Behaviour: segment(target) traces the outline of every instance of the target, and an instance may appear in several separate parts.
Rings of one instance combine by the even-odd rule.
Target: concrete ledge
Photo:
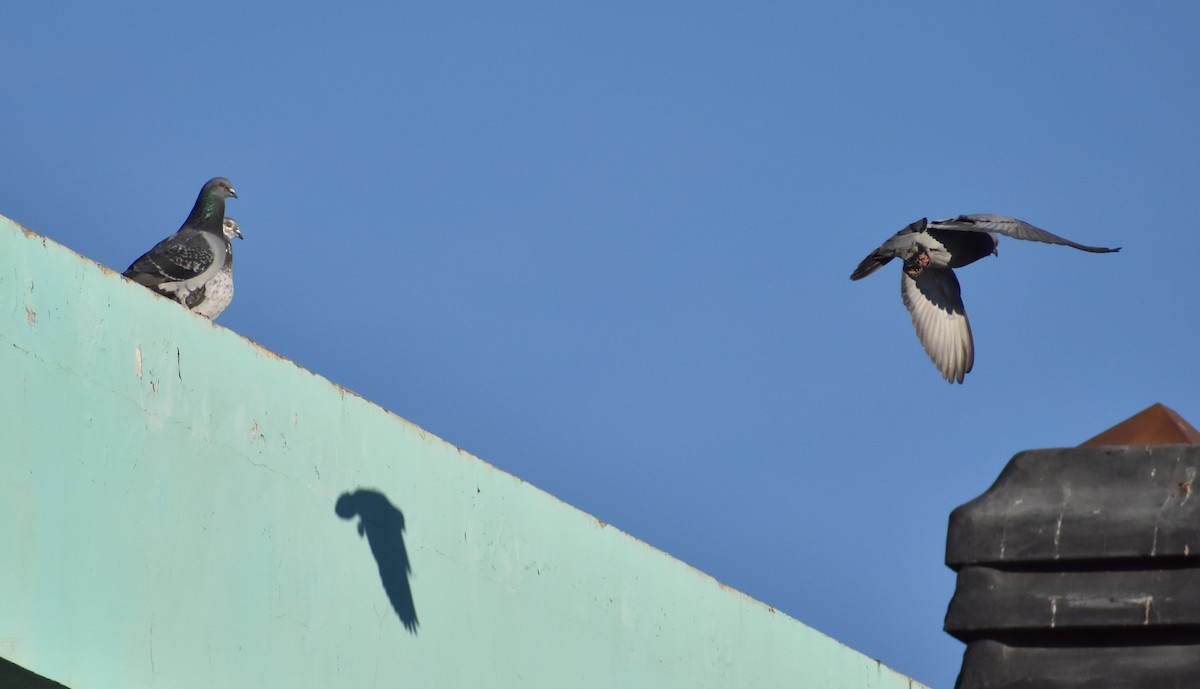
[[[0,472],[0,656],[74,689],[419,687],[818,687],[822,689],[888,689],[915,686],[897,673],[477,459],[359,397],[0,217],[0,434],[5,446]]]

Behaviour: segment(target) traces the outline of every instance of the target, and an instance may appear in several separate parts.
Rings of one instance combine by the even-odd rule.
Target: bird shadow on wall
[[[343,493],[336,501],[335,511],[338,516],[347,520],[359,517],[357,528],[359,536],[366,538],[378,567],[381,582],[393,609],[408,632],[417,635],[418,620],[409,581],[411,567],[403,538],[405,526],[403,513],[380,492],[375,490],[360,488],[352,492]]]

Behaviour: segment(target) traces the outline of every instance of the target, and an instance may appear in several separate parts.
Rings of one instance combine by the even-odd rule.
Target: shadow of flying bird
[[[392,607],[407,631],[415,635],[418,627],[418,620],[409,580],[411,567],[403,539],[405,523],[401,510],[396,507],[381,493],[374,490],[361,488],[343,494],[336,500],[335,511],[338,516],[347,520],[359,517],[357,529],[359,535],[366,538],[377,565],[381,582]]]

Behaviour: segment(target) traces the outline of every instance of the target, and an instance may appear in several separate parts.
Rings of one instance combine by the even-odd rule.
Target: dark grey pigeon
[[[1076,243],[1016,219],[994,214],[977,214],[936,221],[919,220],[909,225],[888,240],[860,263],[850,277],[854,281],[871,274],[894,258],[902,259],[901,286],[902,298],[924,349],[947,381],[961,383],[973,367],[974,351],[970,325],[962,302],[959,283],[952,269],[965,266],[989,255],[996,254],[1000,235],[1026,240],[1067,246],[1094,253],[1117,252],[1119,248],[1092,247]]]
[[[238,222],[230,217],[224,217],[223,226],[227,249],[226,261],[220,272],[208,282],[190,293],[185,300],[185,305],[193,312],[212,320],[222,313],[230,304],[234,296],[232,238],[244,239]]]
[[[138,259],[124,272],[125,276],[154,291],[186,305],[190,295],[221,273],[230,255],[230,240],[226,237],[223,226],[226,199],[237,195],[228,179],[217,177],[210,180],[203,186],[191,212],[181,228],[174,234],[159,243]]]

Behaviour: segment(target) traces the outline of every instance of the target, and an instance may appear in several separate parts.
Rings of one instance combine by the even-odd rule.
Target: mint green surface
[[[920,685],[419,429],[369,402],[0,217],[0,656],[76,689],[507,687],[593,688],[671,687],[861,689]],[[404,514],[403,547],[394,527],[385,545],[407,557],[417,625],[410,633],[390,603],[370,543],[333,510],[340,495],[361,488],[377,491]]]

